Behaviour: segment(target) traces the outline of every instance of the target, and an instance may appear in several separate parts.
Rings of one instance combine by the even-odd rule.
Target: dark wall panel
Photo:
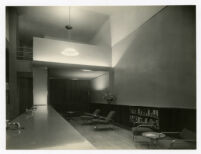
[[[33,81],[32,74],[30,73],[18,73],[17,78],[18,89],[19,105],[19,112],[21,113],[25,112],[26,108],[31,108],[33,105]],[[31,74],[31,76],[26,76],[23,74]]]
[[[86,111],[88,108],[88,104],[90,100],[89,97],[89,81],[85,80],[76,80],[58,79],[50,79],[49,82],[49,103],[58,110],[63,111],[71,110],[82,111]]]
[[[16,69],[17,63],[16,58],[16,54],[18,43],[18,16],[17,11],[15,8],[9,7],[10,8],[6,8],[7,18],[8,22],[6,26],[6,28],[9,32],[7,38],[8,40],[6,41],[7,59],[7,63],[6,67],[7,73],[6,75],[10,75],[6,77],[8,82],[7,96],[6,113],[6,118],[7,120],[11,120],[18,116],[20,112],[19,111],[19,101],[17,93],[17,67]]]
[[[192,109],[183,109],[165,108],[161,108],[160,111],[160,126],[163,131],[177,131],[182,129],[185,128],[189,129],[195,132],[196,130],[196,110]]]

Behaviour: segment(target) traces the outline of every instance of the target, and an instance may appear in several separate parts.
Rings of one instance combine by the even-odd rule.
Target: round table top
[[[164,138],[166,135],[162,133],[154,132],[145,132],[141,134],[143,135],[142,136],[153,139],[157,139]]]
[[[66,111],[67,114],[71,114],[75,113],[75,111]]]

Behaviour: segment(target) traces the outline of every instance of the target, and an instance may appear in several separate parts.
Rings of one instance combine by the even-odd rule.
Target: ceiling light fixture
[[[79,54],[79,52],[75,49],[71,47],[64,49],[61,53],[62,55],[69,56],[78,56]],[[68,24],[64,27],[67,29],[68,33],[68,38],[70,41],[71,37],[71,33],[72,27],[70,21],[71,23],[70,16],[70,8],[69,6],[68,13],[69,17],[68,18]]]
[[[81,70],[87,72],[91,71],[92,70],[84,69],[83,69]]]
[[[76,49],[72,48],[67,48],[61,52],[62,55],[69,56],[78,56],[79,54],[79,53]]]
[[[69,33],[69,35],[71,31],[73,27],[72,28],[70,17],[70,9],[71,9],[69,5],[68,14],[68,23],[65,27]],[[70,38],[70,35],[69,36]]]

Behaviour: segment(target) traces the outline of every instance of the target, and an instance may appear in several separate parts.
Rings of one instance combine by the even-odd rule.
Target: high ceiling
[[[61,6],[54,7],[50,6],[45,6],[37,7],[31,6],[33,7],[17,7],[19,15],[19,29],[20,39],[23,44],[28,45],[32,45],[32,40],[33,36],[52,38],[55,38],[61,40],[68,40],[70,34],[70,41],[80,42],[84,43],[88,43],[93,37],[100,28],[109,17],[109,15],[102,12],[93,11],[93,9],[88,9],[84,7],[70,7],[70,21],[73,28],[69,34],[65,27],[68,23],[69,19],[69,7]]]
[[[129,25],[131,26],[130,30],[134,30],[137,28],[163,7],[159,6],[70,6],[72,7],[66,6],[20,6],[16,7],[18,11],[19,17],[19,33],[21,45],[25,45],[32,46],[33,36],[38,37],[44,37],[48,38],[53,39],[83,43],[91,43],[91,40],[104,24],[111,17],[116,15],[118,21],[123,23],[126,21],[125,17],[132,21]],[[73,28],[71,31],[70,37],[69,39],[69,34],[65,27],[68,23],[69,19],[69,7],[70,9],[70,18],[71,24]],[[110,35],[114,35],[115,28],[111,24],[110,28],[114,28]],[[117,29],[122,28],[121,23],[120,26],[116,26]],[[122,32],[126,31],[127,27],[126,29],[121,30]],[[117,34],[115,34],[114,38],[115,40]],[[117,24],[115,21],[113,24]]]

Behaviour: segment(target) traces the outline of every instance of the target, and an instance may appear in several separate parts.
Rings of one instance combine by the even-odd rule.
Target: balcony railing
[[[33,59],[33,49],[31,48],[22,47],[18,47],[17,50],[16,59],[19,60],[23,60],[32,61]]]

